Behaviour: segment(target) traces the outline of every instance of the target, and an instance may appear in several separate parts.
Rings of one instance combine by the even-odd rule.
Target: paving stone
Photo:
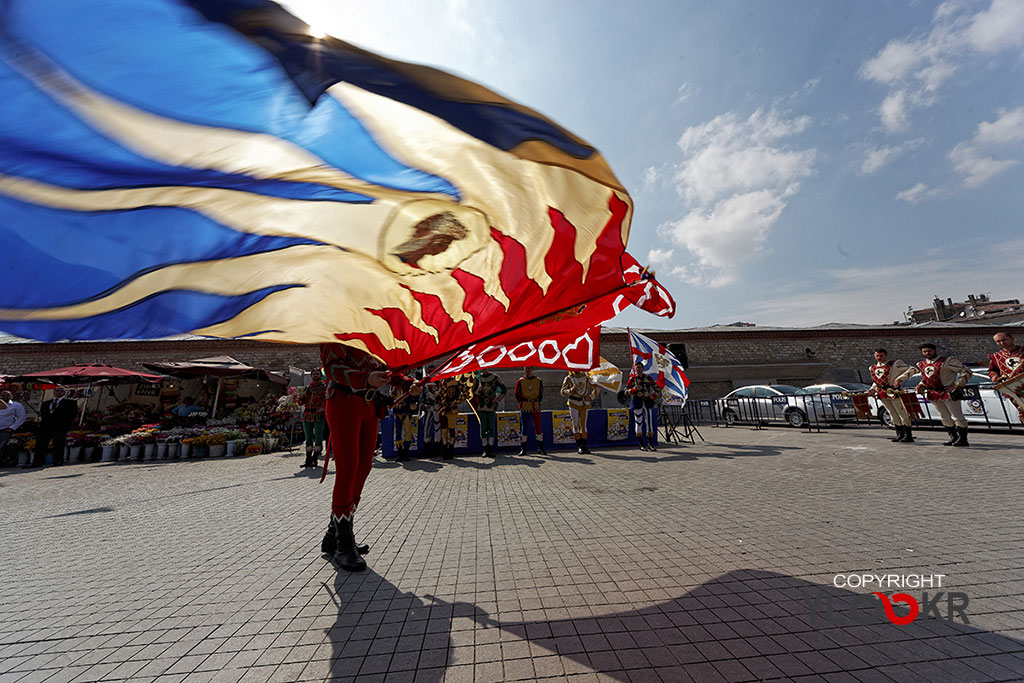
[[[706,443],[666,446],[654,454],[612,448],[584,456],[555,451],[549,457],[502,455],[494,461],[462,456],[452,461],[375,462],[357,519],[357,531],[372,547],[366,573],[341,573],[317,552],[331,492],[297,467],[298,452],[240,459],[68,465],[56,479],[50,470],[0,470],[0,567],[0,683],[124,680],[200,683],[304,681],[624,681],[685,680],[976,681],[1024,679],[1024,532],[1017,513],[1024,477],[1022,435],[978,433],[968,453],[940,447],[941,433],[921,430],[918,444],[896,448],[879,429],[845,428],[816,433],[789,429],[702,428]],[[878,617],[862,626],[849,610],[860,592],[831,585],[836,574],[946,574],[943,590],[968,593],[970,624],[951,622],[921,617],[903,628]],[[811,613],[808,593],[830,598],[839,609],[819,623]],[[74,571],[63,572],[59,594],[43,568],[67,565],[69,546],[74,548]]]

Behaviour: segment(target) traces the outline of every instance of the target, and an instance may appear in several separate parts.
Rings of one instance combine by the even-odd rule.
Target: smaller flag
[[[618,368],[602,356],[597,367],[588,372],[593,382],[602,388],[615,393],[619,391],[622,381],[622,373]]]
[[[665,391],[675,395],[685,401],[688,394],[688,387],[690,382],[684,371],[680,362],[668,350],[664,345],[645,336],[628,330],[633,365],[639,362],[643,364],[644,374],[655,378],[658,387]]]

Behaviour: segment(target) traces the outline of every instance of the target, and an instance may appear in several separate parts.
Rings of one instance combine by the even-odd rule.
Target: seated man
[[[187,396],[183,398],[181,403],[170,412],[175,415],[181,417],[186,417],[195,413],[205,412],[204,408],[196,404],[194,398]]]

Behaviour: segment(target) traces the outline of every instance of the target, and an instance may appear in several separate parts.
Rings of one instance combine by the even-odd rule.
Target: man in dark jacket
[[[43,403],[40,413],[40,424],[36,439],[36,444],[32,466],[41,467],[45,465],[45,458],[52,440],[54,456],[54,465],[64,465],[64,452],[67,433],[78,414],[78,406],[77,401],[67,398],[67,389],[58,386],[54,391],[53,398]]]

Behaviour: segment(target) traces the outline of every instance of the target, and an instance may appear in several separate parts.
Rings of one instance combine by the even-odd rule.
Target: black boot
[[[400,462],[404,462],[409,460],[409,448],[406,444],[402,444],[397,448],[398,456],[397,460]]]
[[[642,451],[647,451],[649,450],[646,443],[645,438],[643,435],[638,434],[637,437],[639,444],[639,449]]]
[[[321,451],[319,448],[314,448],[312,453],[311,460],[311,467],[315,468],[317,467]]]
[[[903,436],[902,443],[911,443],[915,442],[912,433],[912,428],[909,426],[903,426]]]
[[[956,427],[957,436],[957,440],[953,444],[953,446],[958,447],[969,447],[968,437],[967,435],[968,431],[968,427]]]
[[[583,439],[579,438],[578,437],[575,441],[577,445],[577,453],[581,455],[584,455]]]
[[[588,455],[592,454],[588,447],[587,441],[587,437],[581,438],[582,450],[582,454]]]
[[[543,442],[543,438],[539,436],[537,439],[538,454],[547,456],[547,454],[544,448]]]
[[[453,459],[454,455],[454,443],[448,443],[444,448],[443,460],[449,460]]]
[[[333,555],[337,548],[337,537],[335,529],[335,522],[332,520],[329,525],[321,544],[321,552],[328,555]],[[367,555],[371,547],[367,544],[360,544],[356,543],[355,547],[358,555]]]
[[[895,442],[900,442],[904,441],[905,437],[905,431],[903,426],[895,425],[894,428],[896,433],[895,437],[890,439],[890,441]]]
[[[657,451],[657,449],[654,436],[649,434],[647,438],[648,446],[648,451]]]
[[[526,442],[525,440],[521,442],[521,446],[520,450],[517,455],[521,456],[525,456],[527,454],[526,447]]]
[[[333,558],[339,565],[343,569],[350,572],[357,572],[365,570],[367,565],[356,549],[352,528],[352,520],[343,517],[335,520],[335,530],[336,544]]]
[[[951,446],[955,445],[957,441],[959,436],[956,427],[946,427],[946,430],[950,437],[949,440],[945,441],[942,445],[947,446]]]

